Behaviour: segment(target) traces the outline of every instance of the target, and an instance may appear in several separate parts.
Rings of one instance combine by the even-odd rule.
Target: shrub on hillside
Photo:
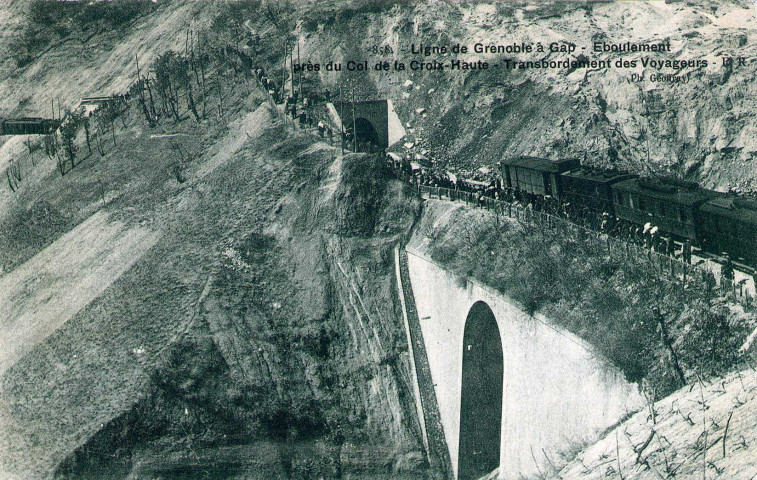
[[[449,231],[438,229],[432,243],[431,258],[467,278],[476,278],[518,301],[529,315],[540,312],[586,340],[621,369],[629,380],[637,382],[647,378],[660,395],[681,387],[680,368],[687,382],[699,376],[721,375],[736,363],[739,344],[746,334],[745,326],[733,320],[724,307],[711,303],[704,287],[691,279],[684,289],[681,281],[659,274],[646,258],[619,258],[607,254],[606,244],[576,231],[541,229],[528,224],[505,223],[497,226],[492,215],[482,221],[471,222],[473,215],[468,214],[467,218],[451,219]]]

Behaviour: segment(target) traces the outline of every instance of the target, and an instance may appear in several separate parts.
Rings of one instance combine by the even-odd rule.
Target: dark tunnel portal
[[[355,124],[356,136],[358,144],[358,151],[372,151],[378,149],[379,141],[379,137],[375,128],[371,122],[364,118],[355,118]]]
[[[479,301],[472,306],[466,319],[463,342],[463,354],[458,461],[458,480],[475,479],[487,474],[498,468],[500,459],[504,362],[500,334],[494,314],[487,304]]]

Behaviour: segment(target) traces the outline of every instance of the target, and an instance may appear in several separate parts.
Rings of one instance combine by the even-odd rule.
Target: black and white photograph
[[[757,0],[0,0],[0,480],[757,480]]]

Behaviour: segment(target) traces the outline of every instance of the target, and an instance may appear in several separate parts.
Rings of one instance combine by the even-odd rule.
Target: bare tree
[[[92,153],[91,142],[91,133],[89,116],[86,112],[83,107],[79,108],[71,113],[72,120],[78,125],[84,128],[85,135],[85,139],[89,153]]]
[[[102,121],[108,128],[110,130],[112,139],[114,146],[117,145],[115,133],[115,122],[121,113],[120,108],[117,102],[107,102],[97,110],[100,112],[100,117]]]
[[[176,124],[181,120],[179,98],[179,82],[178,78],[180,74],[179,60],[173,51],[168,51],[158,57],[154,64],[156,77],[156,84],[157,90],[160,96],[164,114],[174,117]]]
[[[148,108],[147,98],[145,94],[146,86],[145,88],[146,79],[142,77],[140,70],[138,56],[135,54],[137,78],[131,89],[131,90],[135,92],[144,116],[149,125],[153,127],[156,121]]]
[[[195,156],[194,154],[190,154],[188,150],[179,143],[173,140],[172,139],[169,143],[171,150],[178,158],[171,166],[172,171],[178,183],[184,183],[187,179],[185,173],[185,171],[188,165]]]
[[[186,93],[187,99],[187,108],[193,115],[196,121],[199,123],[200,119],[193,93],[192,82],[192,77],[190,73],[190,61],[184,57],[179,58],[176,58],[173,69],[176,78],[177,96],[179,89],[183,89]]]
[[[103,132],[103,127],[101,122],[98,122],[96,130],[94,135],[97,149],[100,155],[103,156],[105,155],[105,150],[104,143],[102,138]]]
[[[222,81],[223,75],[221,71],[219,70],[216,80],[215,84],[218,97],[218,115],[220,120],[224,114],[224,93],[222,85]]]
[[[194,48],[192,51],[192,60],[195,66],[195,74],[196,80],[201,89],[202,99],[202,119],[206,118],[207,114],[207,97],[205,71],[205,53],[204,44],[200,42],[196,63],[194,60]]]
[[[71,169],[75,167],[76,154],[78,150],[76,143],[76,138],[79,127],[79,123],[76,115],[69,111],[66,111],[66,119],[62,124],[60,128],[62,145],[66,155],[71,165]],[[63,175],[64,168],[61,164],[61,171]]]
[[[59,145],[58,146],[57,135],[58,134],[54,133],[53,134],[49,134],[45,136],[44,141],[44,147],[45,153],[48,157],[52,159],[56,156]]]

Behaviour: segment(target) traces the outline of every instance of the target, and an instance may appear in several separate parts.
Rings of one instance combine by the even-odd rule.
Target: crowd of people
[[[410,154],[401,155],[393,153],[387,155],[387,162],[396,175],[408,180],[416,186],[439,187],[459,191],[472,193],[478,198],[487,197],[493,199],[514,200],[505,196],[506,192],[502,187],[502,181],[498,176],[479,172],[451,172],[429,160],[423,159],[424,166]]]
[[[671,237],[662,235],[658,227],[648,224],[641,226],[620,221],[606,212],[601,213],[575,208],[559,202],[554,198],[529,195],[505,187],[498,173],[500,168],[452,172],[423,156],[414,156],[410,153],[401,154],[391,153],[385,158],[397,177],[409,182],[415,186],[437,187],[447,189],[453,196],[463,192],[483,206],[488,199],[500,200],[518,205],[523,208],[565,218],[572,222],[625,240],[654,252],[678,258],[689,264],[692,260],[692,246],[689,241],[677,242]],[[318,137],[327,138],[333,144],[335,132],[326,114],[319,119],[316,106],[323,100],[331,102],[331,92],[326,88],[324,98],[302,96],[295,88],[286,99],[274,81],[269,78],[262,67],[256,67],[254,71],[258,79],[276,104],[284,104],[284,113],[303,129],[317,129]],[[733,283],[734,271],[732,261],[727,256],[721,271],[722,285],[729,285]],[[345,127],[341,133],[343,144],[350,150],[359,146],[353,144],[355,137],[351,129]],[[374,151],[373,145],[359,145],[361,151]]]
[[[416,186],[437,187],[448,189],[452,197],[457,192],[464,192],[471,195],[477,203],[484,204],[487,198],[515,204],[523,208],[563,218],[588,228],[622,238],[655,252],[672,256],[680,256],[684,262],[691,263],[692,247],[690,242],[684,242],[677,252],[677,246],[673,239],[662,235],[658,228],[649,224],[641,226],[618,221],[607,212],[598,213],[585,209],[574,208],[566,204],[562,204],[552,197],[543,197],[526,194],[504,187],[501,178],[493,174],[481,173],[475,178],[464,178],[444,170],[431,171],[432,169],[419,166],[410,155],[400,156],[396,154],[387,155],[387,162],[396,175]]]
[[[327,139],[331,145],[339,136],[339,132],[335,130],[323,104],[332,101],[332,92],[326,88],[323,95],[315,93],[309,96],[300,93],[297,88],[292,88],[291,94],[286,95],[283,87],[279,87],[267,74],[263,67],[258,66],[253,69],[256,77],[272,99],[278,105],[283,105],[285,115],[302,130],[312,129],[320,138]],[[350,125],[345,125],[341,134],[341,140],[348,150],[375,152],[376,147],[368,142],[361,142],[355,145],[355,136]]]

